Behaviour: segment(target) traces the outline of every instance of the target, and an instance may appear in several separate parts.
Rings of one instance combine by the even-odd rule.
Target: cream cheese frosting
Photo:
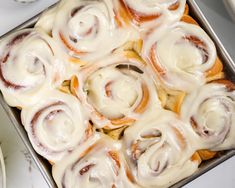
[[[25,29],[12,34],[1,41],[0,48],[2,49],[0,55],[0,88],[3,94],[5,99],[10,106],[25,107],[36,103],[41,97],[48,89],[57,87],[65,79],[66,75],[66,70],[65,65],[61,56],[60,48],[57,48],[55,42],[48,36],[40,30],[30,29]]]
[[[132,30],[121,27],[118,26],[115,19],[115,14],[113,5],[112,0],[92,1],[88,1],[82,0],[78,1],[74,0],[70,0],[70,3],[62,3],[60,8],[56,15],[55,20],[53,25],[53,29],[52,33],[54,38],[63,46],[67,49],[69,54],[74,57],[80,58],[84,60],[95,60],[109,53],[116,48],[122,45],[126,42],[131,39],[136,38],[136,33],[133,34]]]
[[[185,129],[185,123],[180,120],[175,114],[169,111],[163,111],[159,113],[149,113],[147,117],[142,117],[136,124],[125,131],[123,141],[126,154],[129,159],[130,165],[137,182],[144,187],[167,187],[188,176],[195,172],[198,167],[198,161],[192,161],[191,158],[195,151],[195,150],[190,141],[190,132]]]
[[[80,86],[77,91],[78,97],[82,100],[84,105],[90,112],[93,116],[92,120],[99,129],[104,127],[112,129],[131,124],[142,114],[153,109],[160,109],[160,104],[152,77],[147,73],[149,73],[145,67],[146,65],[138,59],[127,58],[127,57],[119,55],[114,56],[114,55],[106,57],[95,64],[95,66],[90,66],[85,69],[80,71],[78,75]]]
[[[173,89],[189,92],[202,85],[206,82],[205,76],[205,72],[212,68],[215,63],[216,57],[216,49],[213,42],[205,32],[199,26],[182,22],[178,22],[170,26],[166,24],[158,28],[146,37],[146,40],[144,40],[144,44],[142,54],[145,59],[150,62],[164,84],[169,87]]]
[[[166,22],[171,23],[176,22],[174,21],[179,21],[183,14],[185,9],[186,0],[119,0],[119,6],[123,6],[123,8],[127,10],[127,12],[131,18],[134,25],[141,31],[146,31],[146,29],[152,28]]]
[[[235,98],[235,91],[228,89],[224,83],[214,83],[206,84],[193,92],[187,96],[182,105],[181,113],[180,113],[183,120],[190,123],[193,128],[193,132],[192,136],[194,136],[195,144],[200,149],[208,149],[217,151],[230,149],[235,147],[234,122],[235,118],[234,114],[235,104],[234,100]]]
[[[119,143],[112,140],[108,137],[100,134],[96,135],[90,139],[83,145],[73,152],[67,159],[60,162],[53,166],[53,176],[59,188],[84,187],[94,188],[98,187],[102,188],[109,187],[114,188],[139,187],[134,183],[133,183],[128,175],[128,168],[125,161],[124,157],[120,151],[121,147]]]
[[[84,111],[81,105],[77,99],[73,96],[57,91],[51,91],[44,95],[42,99],[36,104],[32,107],[28,108],[24,108],[21,113],[21,119],[24,126],[28,134],[30,140],[35,150],[41,155],[52,162],[56,162],[60,160],[74,149],[78,145],[83,143],[93,132],[87,115]]]

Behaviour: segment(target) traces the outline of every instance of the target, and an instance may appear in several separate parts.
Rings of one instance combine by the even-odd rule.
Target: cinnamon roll
[[[34,27],[37,28],[39,28],[43,30],[49,35],[52,36],[52,31],[54,23],[55,17],[59,8],[60,7],[56,6],[52,8],[51,8],[44,12],[43,13],[39,18],[39,19],[35,25]]]
[[[235,107],[235,86],[232,82],[225,80],[220,80],[205,85],[201,87],[187,96],[184,101],[182,105],[181,112],[181,116],[184,121],[191,123],[192,131],[195,138],[194,139],[198,149],[207,149],[216,151],[221,150],[233,149],[235,146],[235,117],[234,113]]]
[[[43,14],[33,29],[25,29],[9,35],[0,41],[0,88],[7,103],[11,106],[21,109],[21,120],[31,143],[36,152],[49,161],[52,166],[52,173],[58,188],[73,188],[77,187],[102,188],[108,187],[112,188],[169,187],[194,173],[198,168],[201,162],[218,156],[221,150],[235,149],[235,85],[229,81],[224,79],[223,65],[216,53],[216,48],[213,42],[196,21],[189,14],[189,8],[185,0],[62,0],[57,5]]]
[[[64,160],[59,163],[55,164],[52,171],[53,176],[57,184],[58,188],[69,188],[73,187],[94,188],[107,188],[105,187],[115,188],[138,187],[133,181],[131,174],[126,163],[123,155],[120,150],[121,148],[120,143],[114,141],[107,137],[103,135],[95,135],[83,145],[79,147],[73,152]]]
[[[93,133],[93,129],[90,123],[87,115],[84,111],[79,101],[73,96],[57,91],[47,92],[43,97],[38,103],[31,107],[23,109],[21,115],[22,124],[23,124],[28,134],[28,136],[36,152],[41,155],[48,160],[52,162],[57,162],[69,153],[78,145],[82,143],[88,139]]]
[[[66,76],[66,71],[63,60],[60,51],[57,47],[54,41],[40,30],[30,29],[26,29],[24,30],[18,31],[10,35],[0,42],[0,88],[3,94],[5,99],[10,106],[14,106],[21,107],[29,106],[35,103],[40,99],[44,92],[52,88],[54,88],[61,83]]]
[[[195,151],[191,143],[190,135],[189,135],[184,123],[177,118],[175,114],[169,111],[163,111],[160,113],[150,113],[148,117],[145,117],[140,120],[133,126],[128,128],[125,132],[123,141],[126,153],[128,159],[136,181],[143,187],[168,187],[180,180],[193,174],[198,168],[199,161],[193,159]]]
[[[147,36],[144,42],[142,53],[144,59],[149,62],[157,74],[158,78],[163,82],[163,84],[169,88],[182,91],[190,92],[196,88],[206,83],[206,77],[209,70],[213,68],[216,63],[216,50],[215,46],[213,42],[209,37],[199,26],[183,22],[179,22],[171,26],[165,25],[157,29]]]
[[[67,2],[62,2],[60,7],[56,15],[53,27],[53,36],[68,52],[72,57],[76,58],[80,58],[83,60],[96,60],[101,57],[111,52],[116,48],[120,46],[136,35],[131,32],[131,31],[119,26],[114,9],[112,0],[97,0],[93,1],[79,0],[70,0]]]
[[[120,18],[121,16],[125,23],[129,20],[135,25],[139,27],[142,29],[150,28],[160,24],[164,22],[172,22],[179,21],[182,16],[184,13],[185,8],[186,0],[165,0],[161,1],[157,0],[150,1],[142,0],[119,0],[119,6],[117,5],[119,11],[118,11]]]
[[[116,55],[118,56],[113,56],[107,57],[93,65],[83,70],[78,74],[79,86],[80,86],[77,91],[78,98],[82,101],[84,105],[91,115],[93,121],[97,128],[114,129],[125,126],[131,125],[142,115],[147,111],[154,109],[156,111],[160,108],[160,104],[152,78],[149,74],[143,61],[137,58],[132,58]]]

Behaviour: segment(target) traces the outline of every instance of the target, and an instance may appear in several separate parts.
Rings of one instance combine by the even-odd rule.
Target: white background
[[[40,174],[38,170],[14,129],[1,106],[0,109],[0,140],[5,158],[7,174],[7,188],[47,188],[47,186]],[[235,25],[229,17],[221,0],[195,0],[199,3],[200,7],[208,19],[214,29],[234,60],[235,62]],[[46,7],[57,1],[55,0],[40,0],[31,4],[23,4],[17,3],[12,0],[0,0],[0,35],[1,35],[34,15],[38,13]],[[184,187],[189,188],[199,188],[203,187],[224,188],[235,188],[235,157],[220,165],[204,175]]]

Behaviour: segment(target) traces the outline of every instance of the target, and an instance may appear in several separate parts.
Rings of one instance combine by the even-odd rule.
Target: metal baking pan
[[[17,131],[22,140],[27,148],[31,154],[36,164],[47,183],[50,188],[55,188],[57,187],[52,177],[51,172],[51,165],[46,160],[41,157],[35,152],[21,123],[20,116],[20,111],[15,108],[9,107],[0,94],[0,102]],[[228,79],[229,79],[235,82],[235,65],[233,61],[215,33],[203,14],[195,1],[196,0],[187,0],[190,10],[190,14],[193,18],[197,20],[200,25],[208,34],[212,39],[216,45],[218,54],[224,64],[225,71]],[[176,188],[181,187],[186,184],[190,182],[203,174],[235,155],[235,150],[231,150],[229,151],[225,151],[220,153],[218,157],[208,161],[202,163],[199,168],[194,174],[187,178],[179,182],[172,186],[172,188]],[[33,27],[39,18],[41,14],[40,12],[39,14],[22,24],[17,27],[11,31],[0,37],[0,39],[3,38],[13,32],[20,29]],[[48,8],[48,9],[52,8],[57,5],[55,4]]]

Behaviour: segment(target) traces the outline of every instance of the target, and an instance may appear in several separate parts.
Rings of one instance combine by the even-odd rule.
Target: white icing
[[[117,128],[124,125],[112,125],[112,122],[109,120],[125,117],[136,119],[142,114],[153,109],[160,109],[160,104],[152,77],[148,75],[149,73],[143,63],[136,59],[130,59],[117,55],[118,56],[114,56],[107,57],[96,63],[96,65],[88,67],[80,72],[80,74],[78,74],[80,86],[78,93],[79,97],[90,112],[90,113],[95,115],[92,117],[94,122],[97,127],[101,128],[108,125],[109,128]],[[149,97],[147,100],[147,105],[144,111],[140,113],[135,111],[138,107],[144,97],[144,89],[146,86]],[[131,70],[131,68],[115,68],[118,66],[124,66],[134,66],[143,72],[143,74],[135,71]],[[97,111],[105,117],[102,118],[98,117],[93,113]],[[107,96],[107,90],[110,91]],[[108,86],[108,89],[105,88]]]
[[[195,151],[190,140],[190,135],[187,129],[183,128],[188,126],[178,119],[174,113],[166,111],[162,111],[161,113],[156,113],[152,112],[148,114],[148,116],[142,118],[133,126],[128,128],[125,132],[123,141],[127,157],[129,158],[129,162],[134,175],[137,182],[144,187],[168,187],[180,180],[193,174],[198,169],[198,162],[192,161],[190,160]]]
[[[81,105],[77,99],[73,96],[56,91],[51,91],[44,95],[42,99],[35,105],[31,107],[25,108],[22,110],[21,117],[22,122],[28,134],[30,140],[35,150],[41,155],[47,159],[54,162],[61,160],[65,156],[79,144],[83,142],[88,136],[85,132],[88,128],[88,119]]]
[[[2,78],[0,82],[0,88],[3,94],[5,99],[10,106],[17,106],[22,107],[29,106],[37,102],[46,91],[50,88],[54,88],[61,84],[66,76],[66,70],[64,64],[60,51],[56,46],[53,40],[49,37],[39,30],[27,29],[12,34],[3,40],[0,45],[1,51],[0,55],[1,61],[1,68],[3,77],[8,81],[13,84],[21,88],[12,87],[8,85],[4,79]],[[20,36],[25,33],[30,33],[23,39],[15,40],[17,36]],[[6,62],[3,62],[5,57],[8,57]],[[14,40],[14,44],[10,44]]]
[[[79,0],[69,0],[69,2],[61,5],[59,11],[57,12],[53,28],[53,37],[65,47],[67,46],[61,41],[61,35],[63,35],[65,39],[72,48],[77,50],[67,49],[70,55],[76,57],[80,58],[84,60],[95,60],[109,53],[116,48],[122,45],[129,40],[137,36],[129,29],[128,31],[127,29],[118,27],[115,21],[115,15],[112,0],[91,1]]]
[[[108,67],[103,70],[99,70],[92,75],[92,76],[88,78],[88,85],[86,89],[89,91],[90,100],[94,105],[97,110],[107,117],[111,117],[116,118],[120,117],[120,114],[124,113],[125,114],[129,112],[135,101],[139,101],[142,97],[142,92],[140,92],[142,89],[140,83],[136,83],[135,77],[130,77],[121,73],[120,71],[115,69],[112,67]],[[112,95],[112,97],[107,97],[105,91],[105,83],[109,83],[110,80],[115,82],[110,84]],[[137,94],[140,93],[140,95]]]
[[[192,134],[194,137],[195,142],[198,149],[223,150],[235,148],[235,117],[234,113],[235,107],[235,91],[229,92],[223,84],[212,83],[203,86],[186,97],[185,101],[182,105],[181,116],[184,121],[190,122],[192,117],[195,122],[197,126],[194,130]]]
[[[53,171],[52,169],[53,176],[59,188],[84,187],[95,188],[99,187],[100,188],[113,187],[117,188],[136,187],[138,186],[134,184],[127,178],[126,172],[127,168],[125,160],[120,150],[120,144],[116,142],[105,136],[96,135],[86,143],[80,147],[72,153],[65,159],[53,166]],[[109,152],[114,152],[118,155],[117,157],[118,163],[109,154]],[[81,170],[85,168],[90,165],[90,168],[88,168],[84,171]],[[84,151],[86,155],[84,157]]]
[[[56,6],[46,11],[42,14],[37,22],[34,27],[36,28],[40,28],[43,29],[46,33],[51,34],[54,23],[55,18],[58,8],[58,6]]]
[[[151,61],[150,56],[151,51],[153,49],[154,55],[158,62],[151,62],[159,65],[166,72],[159,76],[164,84],[171,88],[185,91],[189,92],[202,85],[205,83],[205,72],[210,69],[214,65],[216,57],[216,49],[213,42],[205,32],[198,26],[182,22],[178,22],[172,26],[165,25],[157,29],[149,35],[145,41],[142,53],[144,58]],[[191,41],[185,38],[190,36],[197,37],[204,45],[200,44],[197,46]]]
[[[158,15],[160,16],[155,19],[153,19],[144,23],[138,23],[138,21],[135,21],[135,25],[136,23],[141,29],[145,29],[152,28],[157,25],[168,22],[169,23],[173,23],[180,20],[184,12],[186,1],[187,0],[123,0],[126,5],[129,9],[130,11],[134,11],[136,15],[143,16],[154,16]],[[175,3],[179,3],[179,7],[175,10],[169,10],[169,7]]]

